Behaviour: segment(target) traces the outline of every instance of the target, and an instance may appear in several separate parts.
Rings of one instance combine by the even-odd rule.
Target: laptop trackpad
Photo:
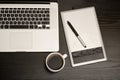
[[[10,48],[18,50],[22,50],[31,49],[32,47],[32,36],[33,38],[32,32],[11,32],[10,35]]]

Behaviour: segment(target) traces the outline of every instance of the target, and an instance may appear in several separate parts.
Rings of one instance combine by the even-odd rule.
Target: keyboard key
[[[19,26],[21,23],[21,21],[18,21]]]
[[[22,14],[19,14],[19,17],[22,17]]]
[[[15,14],[15,17],[18,17],[18,14]]]
[[[10,14],[7,14],[7,17],[10,17]]]
[[[49,18],[44,18],[47,20],[49,20]]]
[[[24,13],[23,9],[21,12],[22,13]]]
[[[34,10],[37,10],[37,8],[34,8]]]
[[[37,13],[36,15],[35,13],[35,17],[38,17]]]
[[[5,10],[5,13],[8,13],[8,10]]]
[[[0,17],[2,17],[2,14],[0,14]]]
[[[28,29],[29,28],[28,25],[10,25],[10,29]]]
[[[5,24],[5,21],[2,21],[2,24]]]
[[[37,21],[40,19],[36,18],[36,22]]]
[[[41,10],[41,8],[38,8],[38,10]]]
[[[11,14],[11,17],[14,17],[14,14]]]
[[[4,20],[9,20],[6,18],[4,18]]]
[[[45,21],[49,19],[47,18],[43,18]]]
[[[47,11],[44,12],[47,13]]]
[[[39,24],[41,24],[40,20],[38,23]]]
[[[34,23],[35,24],[37,24],[36,20]]]
[[[4,10],[1,10],[1,13],[4,13]]]
[[[45,17],[45,14],[43,14],[42,17]]]
[[[42,21],[42,18],[39,18],[40,21]]]
[[[26,8],[26,10],[29,10],[29,8]]]
[[[31,20],[30,22],[31,26],[33,23]]]
[[[30,29],[33,29],[33,25],[30,25]]]
[[[46,17],[49,17],[49,14],[47,14]]]
[[[39,11],[36,12],[39,13]]]
[[[34,13],[36,13],[35,9],[33,12]]]
[[[9,10],[9,13],[12,13],[12,10]]]
[[[14,20],[14,24],[17,24],[16,20],[15,22]]]
[[[23,14],[23,17],[26,17],[26,14]]]
[[[8,18],[9,22],[11,19],[12,18]]]
[[[32,18],[28,18],[28,21],[32,20],[30,19]]]
[[[8,25],[3,26],[6,28],[4,29],[8,29]]]
[[[18,19],[20,18],[16,18],[16,21],[20,20]]]
[[[4,20],[2,19],[4,18],[0,18],[0,21]]]
[[[31,14],[27,14],[27,17],[31,16],[29,15]]]
[[[1,8],[3,10],[6,8]]]
[[[42,22],[43,25],[47,23],[46,22]]]
[[[50,22],[46,22],[46,24],[50,24]]]
[[[35,20],[35,18],[32,18],[32,20]]]
[[[50,29],[50,27],[45,27],[48,29]]]
[[[29,12],[30,13],[32,13],[31,9]]]
[[[25,21],[22,21],[22,24],[25,24]]]
[[[13,10],[13,13],[16,13],[16,10]]]
[[[17,13],[20,13],[20,10],[17,10]]]
[[[0,25],[0,28],[3,29],[3,25]]]
[[[25,8],[22,8],[22,10],[25,10]]]
[[[49,10],[49,8],[46,8],[46,10]]]
[[[27,22],[26,20],[26,24],[29,24],[28,20]]]
[[[18,10],[21,10],[21,8],[18,8]]]
[[[10,24],[13,24],[13,21],[10,21]]]
[[[34,28],[37,29],[38,28],[37,25],[34,25]]]
[[[25,12],[26,13],[28,13],[27,9]]]
[[[3,14],[3,17],[6,17],[6,14]]]
[[[13,8],[15,10],[18,8]]]
[[[31,18],[32,17],[35,15],[31,14]]]
[[[9,21],[6,21],[6,24],[9,24]]]
[[[43,13],[43,11],[40,11],[40,13]]]
[[[10,8],[5,8],[7,10]]]
[[[42,27],[37,27],[40,29],[42,29]]]
[[[42,25],[42,28],[45,29],[46,27],[46,25]]]
[[[25,22],[27,19],[28,18],[24,18]]]
[[[24,18],[20,18],[21,22],[23,19]]]
[[[15,18],[12,18],[12,20],[15,20]]]
[[[14,8],[9,8],[11,10]]]
[[[45,10],[45,8],[42,8],[42,10]]]
[[[45,13],[49,13],[49,11],[45,11]]]
[[[39,17],[41,17],[41,14],[39,14]]]

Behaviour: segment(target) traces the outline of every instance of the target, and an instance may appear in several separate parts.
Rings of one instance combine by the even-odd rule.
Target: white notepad
[[[61,12],[61,13],[63,24],[64,29],[66,37],[69,50],[71,62],[73,67],[76,66],[84,65],[97,62],[103,61],[107,60],[104,47],[103,44],[102,38],[101,35],[100,30],[97,19],[95,11],[95,8],[94,7],[90,7],[88,8],[78,9],[74,10],[66,11]],[[83,51],[95,48],[98,48],[96,47],[101,47],[103,51],[102,57],[95,59],[95,58],[92,61],[92,56],[90,60],[88,58],[89,58],[89,54],[88,56],[84,58],[83,57],[85,56],[81,57],[81,59],[83,58],[83,62],[76,61],[78,62],[76,63],[75,64],[72,54],[73,56],[74,52],[79,51]],[[75,29],[78,33],[85,43],[87,47],[88,48],[84,48],[79,41],[69,26],[68,27],[67,21],[71,22],[71,23]],[[89,60],[84,61],[85,58],[87,58]],[[97,52],[96,54],[95,52],[96,56],[93,57],[98,57],[97,56]],[[79,58],[78,60],[80,60]]]

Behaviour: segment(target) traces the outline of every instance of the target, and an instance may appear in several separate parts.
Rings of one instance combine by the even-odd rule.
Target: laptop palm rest
[[[17,51],[21,50],[19,51],[24,50],[31,49],[32,47],[32,43],[33,43],[32,39],[33,37],[32,32],[10,32],[10,48],[14,50],[19,50]]]

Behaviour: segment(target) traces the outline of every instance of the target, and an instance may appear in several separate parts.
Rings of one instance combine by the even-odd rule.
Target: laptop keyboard
[[[0,29],[50,29],[50,11],[49,9],[51,8],[0,8]]]

